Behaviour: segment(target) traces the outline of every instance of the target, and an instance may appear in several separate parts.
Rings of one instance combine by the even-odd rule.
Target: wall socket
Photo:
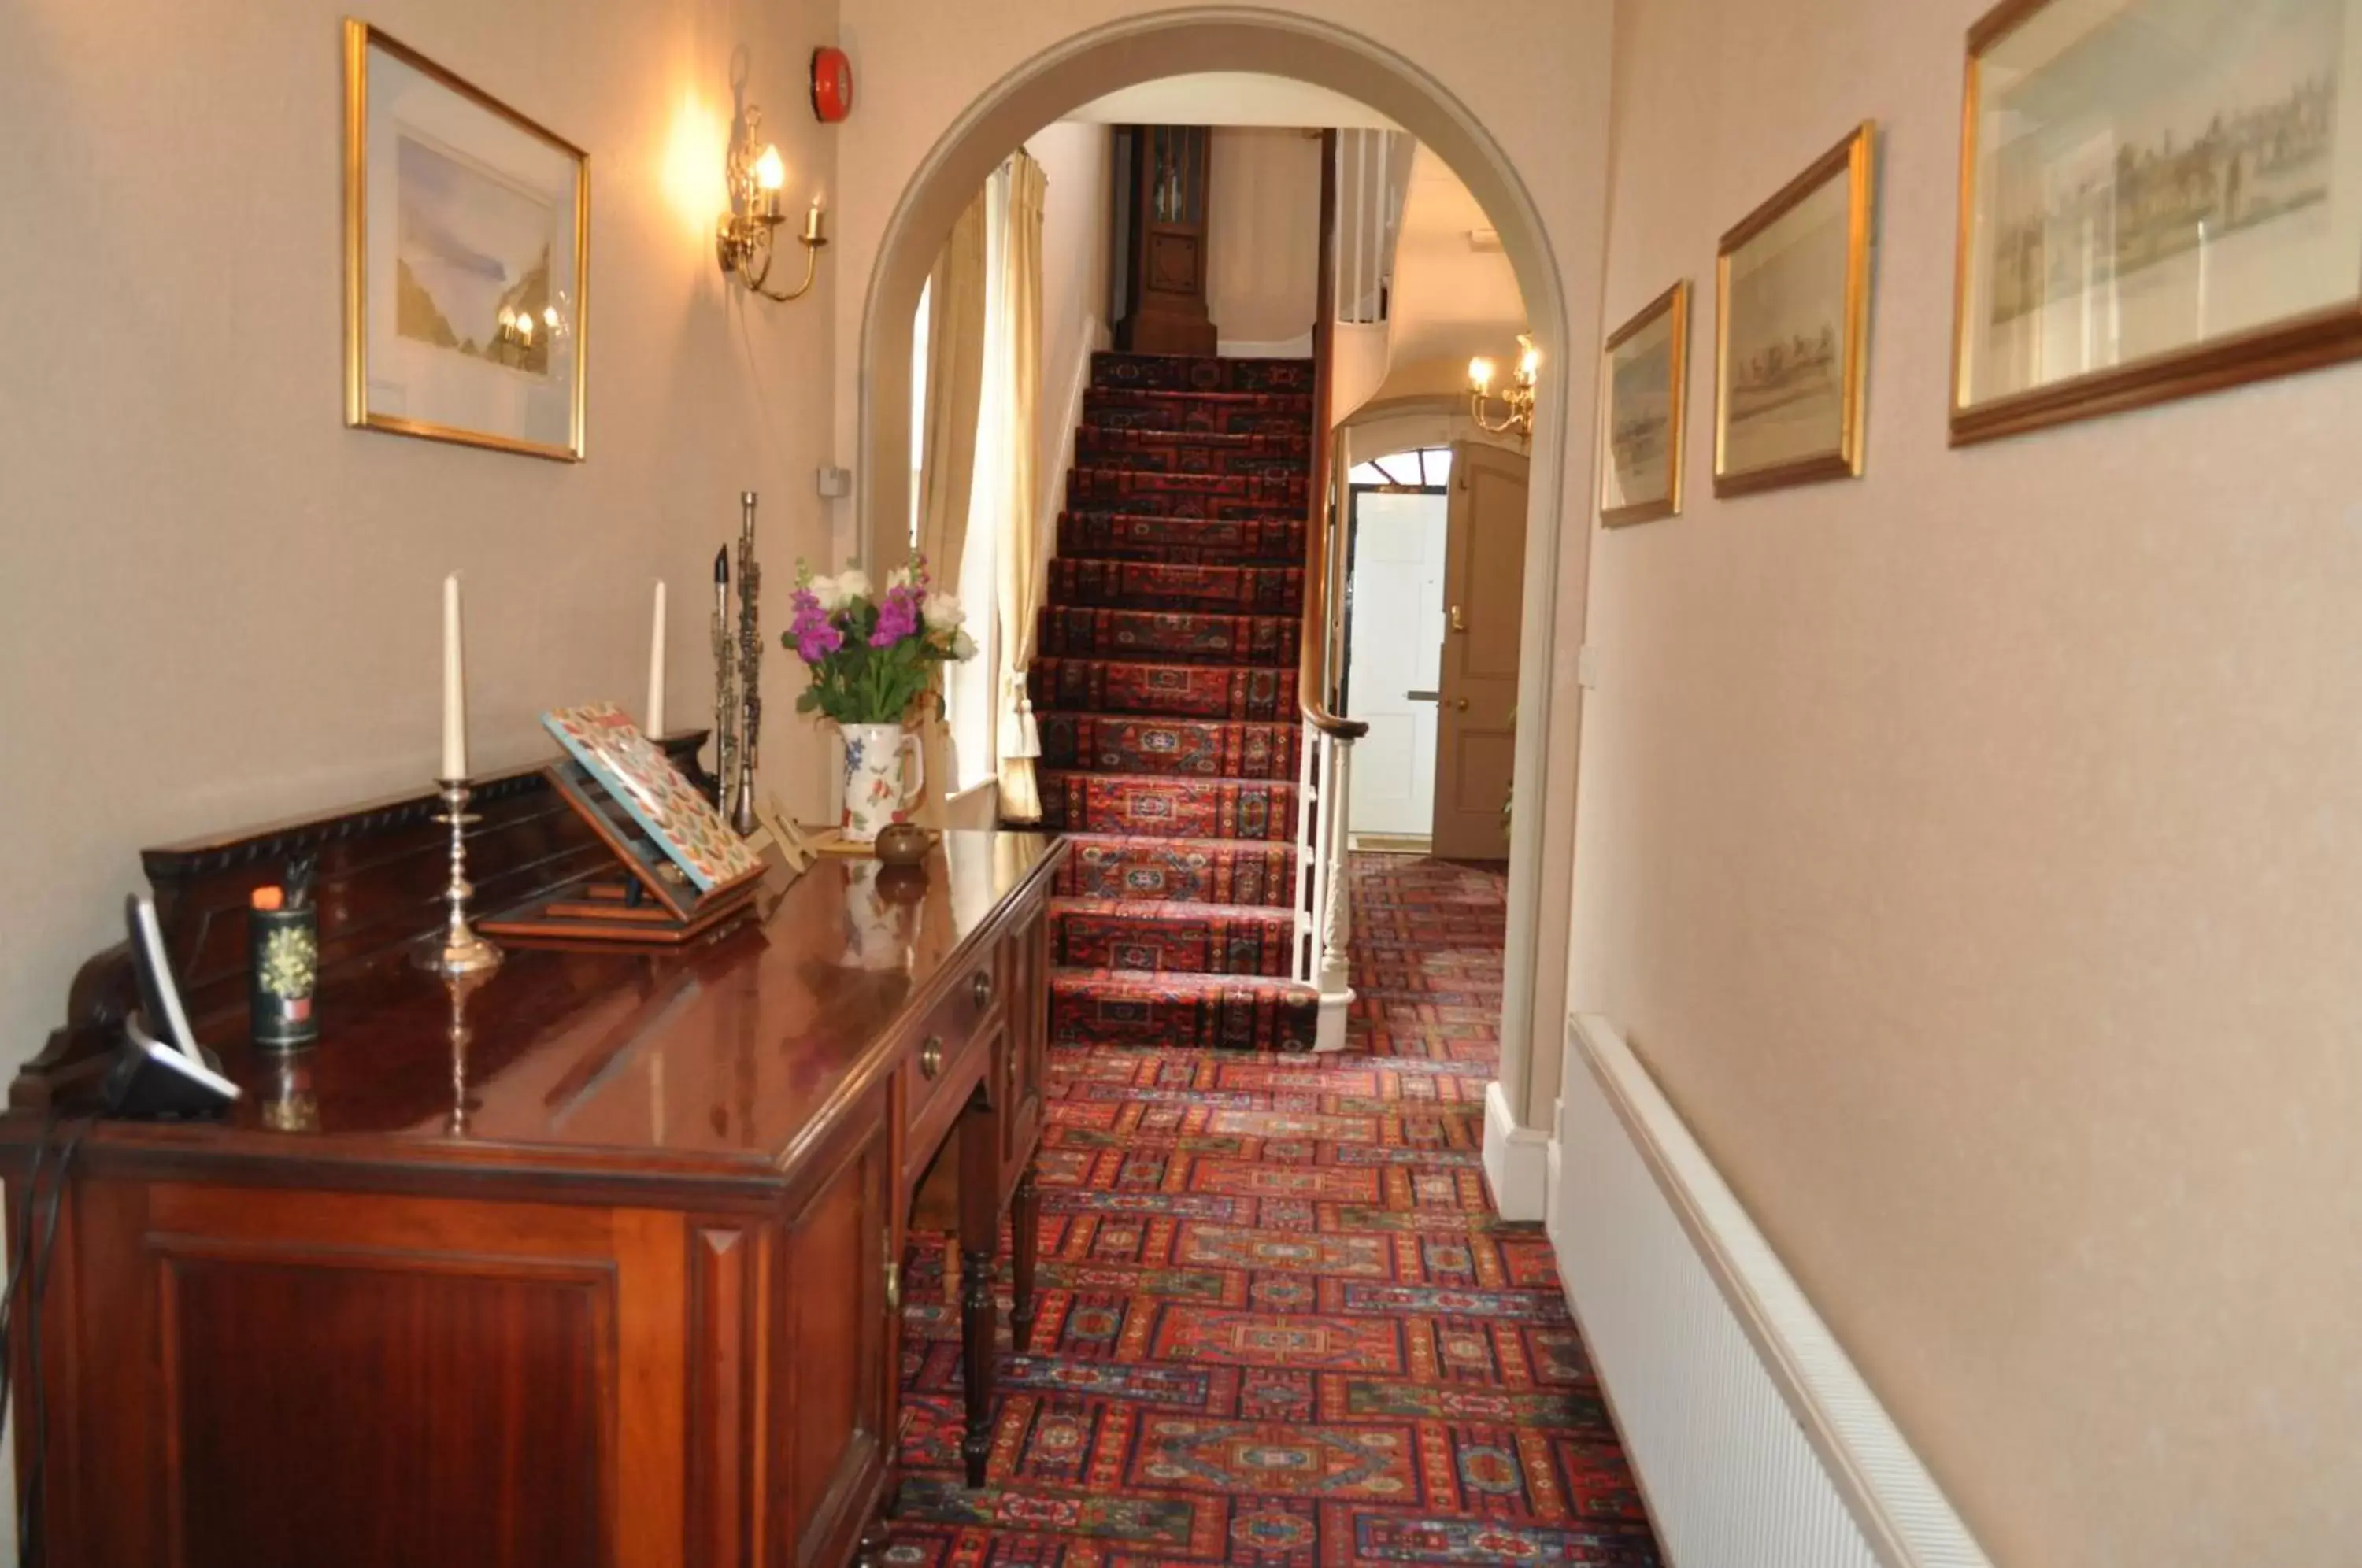
[[[816,491],[822,498],[841,499],[849,496],[852,491],[852,477],[849,470],[841,467],[829,466],[817,469],[815,476]]]

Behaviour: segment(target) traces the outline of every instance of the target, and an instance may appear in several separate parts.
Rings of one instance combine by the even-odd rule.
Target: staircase
[[[1299,981],[1299,816],[1306,782],[1297,697],[1308,489],[1312,482],[1315,378],[1312,362],[1102,354],[1096,358],[1031,676],[1045,828],[1066,833],[1073,846],[1052,902],[1051,1036],[1057,1043],[1299,1051],[1315,1045],[1320,993]]]

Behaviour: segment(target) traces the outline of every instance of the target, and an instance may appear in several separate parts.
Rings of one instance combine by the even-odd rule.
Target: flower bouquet
[[[846,839],[868,843],[888,823],[905,819],[924,784],[917,736],[902,727],[910,708],[929,699],[943,712],[936,668],[973,657],[977,646],[966,628],[966,613],[955,595],[933,589],[923,558],[914,554],[907,566],[889,574],[882,596],[861,569],[851,566],[835,577],[815,576],[800,562],[791,624],[782,641],[808,668],[811,683],[796,702],[799,712],[820,712],[839,724],[845,743],[844,803],[840,825]]]

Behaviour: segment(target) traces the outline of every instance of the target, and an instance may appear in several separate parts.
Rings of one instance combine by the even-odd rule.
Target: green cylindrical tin
[[[274,1050],[291,1049],[312,1043],[319,1036],[315,991],[318,964],[317,911],[308,904],[295,909],[250,908],[248,911],[250,1037],[257,1045]]]

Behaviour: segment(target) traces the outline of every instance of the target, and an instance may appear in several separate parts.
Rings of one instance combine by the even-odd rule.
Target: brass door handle
[[[919,1069],[923,1078],[931,1081],[939,1076],[943,1066],[944,1054],[944,1043],[939,1035],[927,1038],[919,1055]]]
[[[1449,608],[1449,627],[1451,633],[1463,635],[1468,631],[1462,606],[1455,604]]]
[[[1467,712],[1470,707],[1470,700],[1462,698],[1455,701],[1454,705],[1455,710],[1462,712]]]
[[[972,984],[972,994],[975,1006],[980,1010],[987,1009],[990,1006],[994,992],[993,977],[989,971],[978,971],[974,977]]]

